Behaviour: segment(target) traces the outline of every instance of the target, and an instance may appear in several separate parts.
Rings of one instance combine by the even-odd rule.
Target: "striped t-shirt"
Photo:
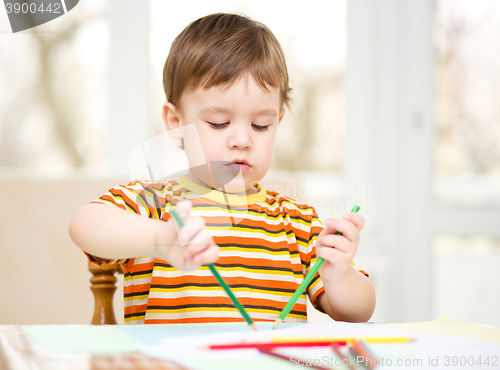
[[[314,208],[298,202],[276,192],[263,189],[260,184],[256,185],[260,192],[251,195],[240,196],[202,187],[182,175],[179,179],[161,183],[153,183],[146,181],[134,181],[125,186],[116,186],[92,202],[113,205],[128,211],[158,220],[169,220],[171,208],[184,199],[189,199],[193,205],[190,215],[203,217],[207,228],[220,248],[220,257],[214,265],[254,321],[274,321],[301,283],[311,267],[316,262],[315,247],[316,240],[323,227]],[[121,263],[124,274],[125,323],[191,323],[245,321],[206,265],[194,271],[181,271],[164,260],[145,257],[99,261],[95,257],[86,253],[90,261],[98,263]],[[303,293],[285,320],[289,322],[307,322],[306,297]],[[317,298],[324,290],[320,275],[316,274],[306,291],[313,305],[317,306]]]

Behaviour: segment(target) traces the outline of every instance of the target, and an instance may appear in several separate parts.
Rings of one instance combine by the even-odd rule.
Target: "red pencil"
[[[251,348],[264,349],[269,349],[281,347],[301,347],[324,346],[330,346],[333,342],[339,346],[347,345],[345,341],[320,341],[314,342],[310,341],[304,342],[296,341],[298,342],[280,342],[258,343],[247,343],[231,344],[211,345],[205,348],[214,350],[237,349]]]

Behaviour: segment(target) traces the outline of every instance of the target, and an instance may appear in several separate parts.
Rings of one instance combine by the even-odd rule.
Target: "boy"
[[[94,263],[121,263],[124,271],[125,322],[130,323],[227,322],[244,320],[205,265],[213,262],[254,321],[274,321],[320,255],[325,262],[306,290],[314,306],[336,320],[351,321],[367,321],[373,313],[375,302],[374,288],[366,275],[352,264],[364,220],[359,214],[351,213],[340,219],[327,219],[324,227],[313,208],[272,191],[263,190],[259,183],[271,166],[277,129],[290,102],[287,70],[284,55],[279,43],[267,27],[244,16],[218,13],[201,18],[187,26],[173,42],[164,69],[164,87],[167,99],[161,114],[170,136],[182,140],[190,166],[189,172],[175,180],[162,183],[135,181],[126,186],[118,186],[79,210],[70,223],[70,236]],[[303,294],[285,321],[306,322],[306,298]],[[180,230],[169,212],[176,209],[185,224]],[[186,127],[194,127],[201,143],[200,149]],[[202,155],[208,166],[194,166]]]

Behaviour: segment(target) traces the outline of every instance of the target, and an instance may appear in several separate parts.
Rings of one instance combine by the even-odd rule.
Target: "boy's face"
[[[191,168],[187,176],[190,180],[200,185],[211,188],[213,183],[218,184],[222,181],[225,192],[243,195],[257,192],[255,184],[263,178],[271,166],[277,129],[286,111],[280,107],[279,88],[269,87],[269,91],[264,90],[256,83],[251,75],[246,74],[225,90],[220,87],[213,87],[207,90],[199,89],[182,93],[181,102],[182,111],[167,101],[163,108],[163,118],[170,135],[177,138],[183,137],[186,152]],[[199,158],[201,151],[197,140],[191,140],[187,130],[182,130],[177,127],[195,123],[204,159],[211,167],[211,175],[200,167],[194,167],[192,163],[200,163]],[[248,164],[238,164],[234,161],[244,161]],[[223,179],[234,179],[229,182]]]

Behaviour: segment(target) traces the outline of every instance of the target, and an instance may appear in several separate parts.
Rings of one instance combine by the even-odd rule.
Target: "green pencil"
[[[242,315],[251,328],[255,331],[257,331],[257,327],[251,318],[246,311],[244,307],[238,300],[231,290],[230,288],[220,275],[216,269],[214,264],[207,264],[207,265],[221,286],[225,291],[236,307]],[[182,220],[177,213],[175,209],[172,209],[172,214],[174,218],[180,226],[181,228],[185,225]]]
[[[325,261],[323,258],[319,257],[315,265],[314,265],[306,276],[301,284],[297,289],[292,297],[284,308],[281,312],[278,319],[276,319],[273,329],[274,329],[280,324],[281,324],[292,309],[296,302],[310,283],[313,278],[316,274],[319,269]],[[351,212],[359,212],[359,207],[355,204]],[[336,235],[343,235],[339,232],[337,232]]]

